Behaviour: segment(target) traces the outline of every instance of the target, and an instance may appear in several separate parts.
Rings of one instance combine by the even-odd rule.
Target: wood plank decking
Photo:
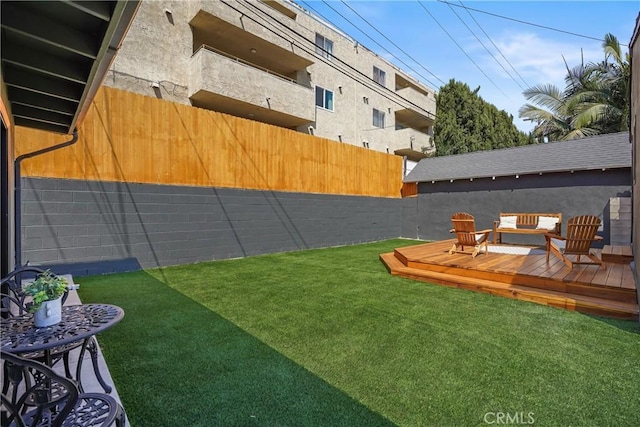
[[[638,302],[633,274],[628,264],[609,263],[604,271],[596,266],[577,265],[571,270],[553,254],[546,262],[546,253],[538,248],[527,255],[516,255],[491,252],[487,255],[483,253],[474,258],[463,254],[447,254],[454,240],[446,240],[395,249],[392,253],[381,254],[380,258],[391,274],[422,281],[472,290],[592,314],[625,319],[638,319]],[[509,245],[497,245],[497,251]]]
[[[606,245],[602,250],[602,260],[607,263],[630,263],[633,259],[631,245]]]

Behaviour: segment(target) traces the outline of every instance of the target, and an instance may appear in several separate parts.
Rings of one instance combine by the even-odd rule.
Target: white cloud
[[[565,60],[570,68],[580,64],[583,57],[586,63],[603,59],[602,49],[591,44],[588,48],[581,48],[580,44],[561,42],[551,39],[546,39],[532,33],[519,33],[515,34],[504,35],[494,40],[504,55],[529,85],[552,83],[563,89],[566,72]],[[497,65],[493,59],[490,59],[495,72],[507,77],[503,70]],[[509,70],[508,64],[502,63]]]
[[[561,90],[565,88],[564,78],[567,72],[565,62],[571,68],[580,64],[583,59],[585,63],[601,61],[603,57],[602,49],[597,42],[591,43],[586,47],[579,44],[545,38],[533,33],[527,32],[515,33],[511,32],[496,36],[491,36],[494,42],[511,64],[526,81],[522,82],[518,75],[488,41],[484,43],[493,54],[494,58],[476,41],[467,44],[470,53],[474,58],[479,58],[478,63],[500,88],[500,91],[486,81],[481,84],[480,95],[487,101],[508,112],[514,116],[514,124],[523,131],[530,131],[533,127],[530,122],[526,122],[518,118],[518,109],[527,102],[523,95],[521,86],[525,88],[540,84],[553,84]],[[479,76],[466,81],[482,81]],[[459,76],[460,80],[465,81],[464,77]],[[501,61],[502,67],[495,60]],[[519,85],[512,80],[518,80]],[[508,75],[505,70],[509,71]]]

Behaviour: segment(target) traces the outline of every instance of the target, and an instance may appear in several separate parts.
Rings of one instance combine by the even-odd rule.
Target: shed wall
[[[493,228],[493,221],[497,220],[500,212],[530,212],[534,213],[559,212],[563,214],[563,230],[566,230],[567,220],[574,216],[586,214],[595,215],[603,219],[604,226],[601,233],[605,244],[609,242],[609,198],[614,197],[629,197],[631,189],[631,177],[629,168],[615,170],[562,173],[516,177],[498,177],[494,180],[490,179],[480,179],[450,182],[420,183],[419,188],[416,223],[418,238],[438,240],[450,238],[451,216],[454,212],[465,211],[474,215],[477,229]],[[542,243],[540,236],[528,236],[513,234],[505,234],[502,239],[506,243],[521,243],[538,244]]]

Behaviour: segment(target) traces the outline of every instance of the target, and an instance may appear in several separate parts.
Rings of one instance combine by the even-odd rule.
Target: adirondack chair
[[[596,235],[602,221],[597,217],[589,215],[582,215],[569,219],[565,237],[554,234],[546,234],[547,263],[551,252],[561,259],[571,270],[575,264],[598,265],[603,269],[607,269],[605,263],[594,254],[591,250],[591,246],[594,241],[599,241],[603,240],[601,236]],[[587,260],[582,259],[586,256]]]
[[[475,229],[475,221],[473,215],[465,212],[460,212],[452,214],[452,222],[454,228],[449,231],[455,233],[457,240],[449,251],[449,255],[456,253],[470,254],[474,258],[479,252],[483,243],[485,247],[485,254],[488,254],[488,244],[489,236],[492,230],[488,229],[477,231]],[[466,251],[464,247],[473,248],[472,252]]]

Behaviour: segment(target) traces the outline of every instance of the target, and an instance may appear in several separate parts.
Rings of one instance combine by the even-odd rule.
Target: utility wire
[[[430,11],[426,7],[423,3],[423,1],[419,0],[418,2],[422,7],[432,18],[438,25],[465,55],[492,84],[507,98],[509,98],[507,94],[503,90],[499,88],[496,84],[469,55],[455,39],[440,23]]]
[[[501,50],[494,42],[484,29],[478,22],[468,9],[464,5],[461,0],[459,0],[460,4],[464,7],[466,11],[473,20],[478,26],[497,51],[499,52],[502,57],[516,74],[518,75],[526,87],[531,87],[517,70],[505,56]]]
[[[449,8],[471,33],[475,38],[489,54],[495,61],[507,74],[524,92],[525,89],[512,75],[504,66],[486,46],[460,16],[450,4],[448,4]]]
[[[378,46],[410,70],[423,79],[428,83],[434,88],[438,86],[431,81],[426,77],[401,59],[396,56],[390,51],[366,33],[354,23],[333,7],[332,7],[328,1],[322,0],[325,5],[333,10],[337,14],[350,24],[361,33]],[[305,1],[299,0],[324,19],[336,26],[328,19],[311,6]],[[415,59],[411,58],[416,63]]]
[[[335,62],[315,53],[316,46],[314,42],[308,39],[301,34],[277,20],[253,4],[249,1],[245,1],[243,5],[246,9],[250,10],[249,6],[253,8],[298,36],[302,40],[314,46],[314,50],[310,50],[292,40],[289,39],[275,30],[258,21],[254,18],[239,10],[224,0],[220,0],[220,2],[251,20],[294,46],[296,46],[306,53],[319,59],[346,76],[377,93],[393,103],[407,109],[407,105],[411,105],[413,110],[418,109],[427,113],[424,117],[429,117],[433,119],[437,118],[435,114],[426,110],[422,107],[410,101],[393,91],[376,83],[372,79],[339,58],[333,55],[331,57],[351,71],[361,76],[365,80],[359,80],[347,71],[336,66]],[[389,96],[389,94],[404,101],[403,103]],[[379,90],[383,89],[386,94]]]
[[[343,0],[341,0],[342,3],[372,28],[394,46],[401,52],[405,55],[413,60],[417,64],[426,71],[443,84],[447,84],[446,83],[416,60],[410,55],[395,43],[391,40],[384,34],[381,32],[374,26],[370,23],[356,11]]]
[[[453,3],[451,3],[445,0],[436,0],[442,3],[449,4],[455,7],[460,7],[477,12],[504,19],[548,30],[562,33],[572,35],[578,37],[589,39],[601,42],[604,42],[604,40],[600,38],[594,37],[572,32],[551,27],[543,25],[508,17],[485,11],[477,9],[462,5],[463,6]],[[628,45],[620,43],[620,45],[624,46],[628,46]]]

